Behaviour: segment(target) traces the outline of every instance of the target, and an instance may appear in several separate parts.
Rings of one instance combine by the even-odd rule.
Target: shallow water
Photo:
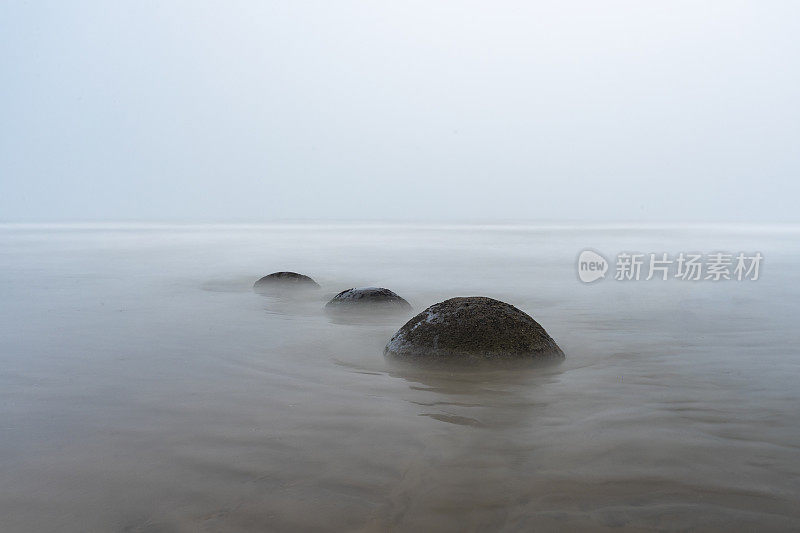
[[[658,530],[798,530],[800,523],[800,338],[796,324],[800,303],[796,272],[800,251],[797,228],[655,228],[399,226],[6,226],[0,227],[0,527],[4,531],[335,531]],[[568,354],[563,363],[538,368],[459,371],[392,366],[382,358],[383,345],[408,316],[337,320],[321,311],[327,298],[352,286],[387,286],[408,300],[418,310],[452,296],[487,295],[512,303],[537,319]],[[758,282],[579,282],[575,272],[576,255],[587,246],[604,252],[759,251],[765,256]],[[265,297],[250,290],[255,279],[275,270],[294,270],[314,276],[323,289],[301,297]]]

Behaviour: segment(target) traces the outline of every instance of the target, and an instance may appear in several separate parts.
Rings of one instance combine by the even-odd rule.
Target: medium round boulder
[[[407,311],[411,310],[411,305],[404,299],[389,289],[374,287],[369,287],[365,288],[353,288],[345,290],[336,295],[326,304],[325,309],[330,312],[351,311],[362,311],[369,312],[374,310],[391,311]]]
[[[254,289],[257,291],[288,288],[319,288],[319,286],[311,277],[293,272],[275,272],[259,279],[254,285]]]
[[[418,360],[434,360],[449,359],[470,362],[504,360],[563,358],[564,354],[553,339],[549,336],[542,326],[526,313],[509,304],[488,297],[457,297],[435,304],[411,319],[395,333],[386,346],[383,354],[397,359]]]

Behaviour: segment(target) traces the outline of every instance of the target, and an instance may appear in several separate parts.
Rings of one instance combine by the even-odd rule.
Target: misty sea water
[[[788,531],[800,529],[800,356],[799,228],[792,226],[625,227],[621,226],[485,226],[370,224],[175,225],[0,225],[0,529],[4,531],[335,531],[728,530]],[[322,312],[326,300],[343,289],[366,286],[388,287],[410,302],[416,313],[448,297],[482,295],[510,302],[538,320],[567,354],[563,363],[540,368],[463,370],[392,366],[381,354],[388,338],[413,315],[339,321]],[[614,281],[612,276],[588,285],[577,280],[576,257],[588,247],[613,258],[618,252],[760,252],[764,257],[758,281]],[[252,292],[253,281],[280,269],[312,275],[322,289],[296,297],[269,297]]]

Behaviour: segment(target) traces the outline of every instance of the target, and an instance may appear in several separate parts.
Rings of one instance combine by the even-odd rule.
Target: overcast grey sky
[[[0,221],[103,220],[218,221],[296,219],[683,221],[800,222],[800,1],[657,1],[441,2],[434,1],[370,2],[31,1],[7,0],[0,7]]]

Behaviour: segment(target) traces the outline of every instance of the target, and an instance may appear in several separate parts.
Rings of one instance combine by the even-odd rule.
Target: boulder
[[[479,361],[563,358],[564,354],[553,339],[549,336],[542,326],[526,313],[509,304],[488,297],[457,297],[435,304],[411,319],[395,333],[386,346],[384,354],[392,358],[412,360],[444,360]]]
[[[319,288],[319,286],[311,277],[293,272],[276,272],[260,278],[254,285],[255,291],[261,291],[274,289],[291,288]]]
[[[407,311],[411,310],[411,305],[404,299],[389,289],[374,287],[369,287],[365,288],[352,288],[341,292],[332,298],[326,305],[325,309],[330,312],[351,311],[361,311],[370,312],[374,310],[395,311]]]

